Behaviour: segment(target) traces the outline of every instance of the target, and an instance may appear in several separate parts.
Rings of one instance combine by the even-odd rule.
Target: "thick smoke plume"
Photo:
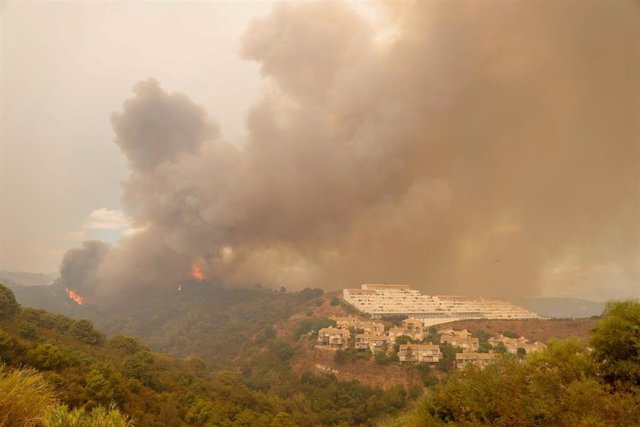
[[[510,296],[536,294],[542,284],[565,271],[607,266],[624,272],[625,280],[638,280],[640,230],[639,153],[640,20],[633,2],[429,2],[425,1],[393,2],[385,6],[385,37],[344,2],[281,3],[269,15],[253,23],[241,41],[241,54],[257,63],[273,89],[247,115],[248,138],[241,143],[222,140],[215,121],[184,95],[168,93],[153,79],[135,85],[134,94],[112,118],[117,143],[126,155],[131,173],[124,190],[125,211],[141,230],[111,248],[92,242],[65,255],[61,277],[82,289],[89,287],[100,297],[125,289],[171,288],[187,277],[194,262],[200,263],[208,276],[220,277],[231,284],[263,284],[296,288],[313,285],[332,289],[368,282],[402,282],[433,292]]]

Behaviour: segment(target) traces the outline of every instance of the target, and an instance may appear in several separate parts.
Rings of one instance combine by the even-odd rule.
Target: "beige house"
[[[389,332],[389,336],[395,339],[396,337],[404,335],[418,341],[423,341],[425,337],[426,333],[423,321],[419,319],[406,319],[402,321],[402,326],[390,328]]]
[[[441,357],[440,349],[438,345],[424,344],[421,345],[417,344],[403,344],[405,345],[400,345],[398,355],[400,362],[409,363],[438,363]]]
[[[356,317],[335,317],[336,325],[337,323],[337,328],[341,328],[348,329],[354,327],[360,322],[362,321]]]
[[[466,352],[477,352],[479,348],[479,339],[472,337],[465,337],[443,334],[440,338],[440,343],[448,343],[453,346],[462,348]]]
[[[377,322],[361,322],[356,325],[356,329],[362,329],[365,334],[380,335],[385,335],[385,327],[383,323]]]
[[[423,340],[426,332],[424,326],[423,320],[419,319],[406,319],[402,321],[402,326],[405,330],[409,336],[411,336],[415,339],[419,340]]]
[[[375,353],[382,351],[386,351],[389,349],[391,340],[388,336],[383,335],[363,334],[357,334],[355,340],[355,348],[359,350],[364,350],[368,349]]]
[[[402,327],[393,327],[389,329],[388,334],[392,339],[394,339],[400,336],[407,336],[415,340],[420,341],[424,339],[424,335],[421,333],[416,333],[412,331],[409,331]]]
[[[517,354],[518,348],[522,348],[526,350],[527,354],[543,350],[547,347],[543,342],[531,342],[524,337],[515,338],[511,338],[500,335],[499,336],[490,338],[488,341],[495,348],[500,342],[504,345],[508,353],[513,354]]]
[[[344,329],[354,329],[356,330],[361,329],[367,334],[384,335],[385,331],[385,327],[383,323],[380,322],[368,321],[354,317],[335,317],[337,328]]]
[[[528,341],[524,346],[523,348],[526,350],[527,354],[534,353],[538,351],[542,351],[546,349],[547,347],[545,344],[539,341],[531,342]]]
[[[348,347],[348,343],[350,338],[350,332],[346,329],[342,329],[329,327],[320,329],[318,333],[318,338],[316,347],[320,348],[329,349],[343,349]]]
[[[471,333],[467,330],[465,329],[463,330],[445,329],[443,330],[439,330],[438,333],[442,335],[451,336],[462,338],[471,338]]]
[[[459,369],[464,369],[468,365],[472,364],[483,368],[488,365],[494,363],[498,359],[499,355],[495,353],[482,353],[465,352],[461,353],[456,353],[456,367]]]

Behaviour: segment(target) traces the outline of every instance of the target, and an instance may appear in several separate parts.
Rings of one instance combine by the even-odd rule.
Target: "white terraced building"
[[[344,300],[362,312],[369,314],[374,318],[379,318],[390,315],[405,316],[418,319],[441,319],[443,320],[428,322],[432,324],[443,323],[451,320],[484,318],[489,319],[521,319],[538,318],[537,314],[506,301],[474,297],[458,296],[432,296],[424,295],[418,290],[412,289],[407,285],[373,284],[364,284],[358,289],[343,289]]]

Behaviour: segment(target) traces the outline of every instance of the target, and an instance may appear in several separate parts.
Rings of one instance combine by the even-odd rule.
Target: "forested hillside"
[[[406,391],[400,386],[385,390],[366,386],[359,383],[338,381],[332,375],[293,374],[288,362],[295,352],[294,347],[279,339],[254,316],[286,316],[287,310],[318,296],[317,290],[292,294],[277,293],[272,296],[283,305],[277,310],[261,305],[260,298],[256,298],[253,314],[247,313],[246,321],[239,325],[222,316],[219,328],[210,334],[219,349],[210,354],[215,365],[228,365],[228,369],[210,370],[200,358],[192,357],[181,360],[168,355],[154,352],[138,339],[123,335],[108,338],[87,320],[77,320],[45,311],[18,306],[10,289],[0,285],[0,357],[10,372],[17,368],[31,368],[37,370],[58,401],[72,408],[81,408],[88,411],[113,404],[138,426],[197,425],[226,426],[262,426],[371,425],[381,416],[394,413],[407,405]],[[247,298],[242,291],[233,290],[220,304],[233,309],[234,303]],[[198,320],[207,314],[203,312],[186,317]],[[231,353],[237,354],[226,363],[220,362]],[[150,319],[147,328],[154,321],[161,327],[161,319]],[[266,295],[272,291],[256,290],[257,295]],[[196,320],[188,328],[198,328]],[[238,354],[240,347],[247,353]]]

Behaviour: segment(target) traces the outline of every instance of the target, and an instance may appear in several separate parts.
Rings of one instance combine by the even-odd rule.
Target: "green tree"
[[[20,309],[15,297],[14,293],[8,288],[0,283],[0,319],[12,316],[18,313]]]
[[[94,368],[85,377],[85,387],[91,400],[99,404],[110,404],[114,399],[115,395],[115,391],[113,386],[108,379],[104,377],[100,371]]]
[[[125,335],[115,335],[110,341],[108,345],[116,349],[120,352],[127,355],[131,355],[144,350],[148,350],[148,348],[142,343],[140,339],[133,337]]]
[[[38,333],[36,328],[34,324],[32,322],[28,321],[24,321],[20,323],[19,332],[19,334],[22,338],[30,340],[34,340],[38,337]]]
[[[495,347],[496,352],[501,354],[505,354],[507,353],[507,349],[503,342],[498,342]]]
[[[74,337],[83,342],[88,344],[95,345],[100,344],[104,339],[104,335],[96,330],[92,322],[88,320],[83,319],[75,322],[71,328],[71,333]]]
[[[438,369],[444,372],[448,372],[452,370],[455,362],[455,357],[456,353],[460,352],[461,350],[452,346],[451,344],[447,343],[441,343],[440,346],[440,350],[442,354],[441,358],[437,365]]]
[[[53,344],[49,343],[42,343],[27,352],[27,360],[34,366],[40,369],[49,370],[55,370],[68,365],[70,361],[66,354],[60,348]]]
[[[610,383],[622,382],[640,385],[640,303],[633,300],[613,302],[606,304],[602,319],[593,330],[590,341],[595,359],[599,362],[601,372]]]
[[[9,362],[13,356],[15,345],[15,341],[11,335],[1,329],[0,330],[0,362],[3,360]]]

